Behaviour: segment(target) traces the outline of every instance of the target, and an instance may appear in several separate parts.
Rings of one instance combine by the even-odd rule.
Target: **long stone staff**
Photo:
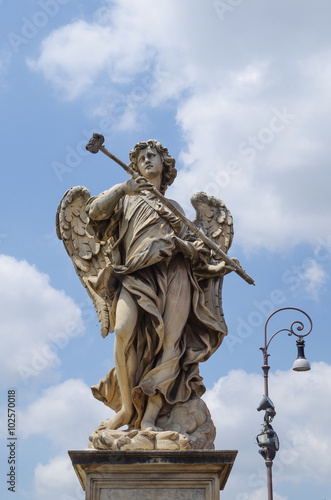
[[[211,249],[222,258],[222,260],[234,268],[235,272],[248,283],[254,285],[254,280],[246,273],[244,269],[228,256],[221,248],[205,235],[203,231],[201,230],[181,212],[166,198],[154,187],[151,190],[158,199],[167,207],[195,234]],[[93,137],[89,141],[85,149],[94,154],[101,151],[118,164],[135,179],[139,175],[133,169],[123,162],[110,152],[103,146],[104,140],[104,136],[101,134],[93,133]]]

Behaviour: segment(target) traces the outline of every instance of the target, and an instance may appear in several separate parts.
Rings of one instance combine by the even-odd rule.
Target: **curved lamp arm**
[[[268,372],[270,368],[268,364],[268,348],[272,339],[280,332],[287,332],[289,336],[294,335],[301,340],[305,337],[311,333],[313,325],[312,321],[308,314],[298,308],[292,307],[286,307],[275,310],[268,318],[265,323],[264,332],[264,347],[259,348],[263,353],[264,366],[262,368],[264,372],[265,391],[265,395],[268,396]],[[289,328],[284,328],[277,331],[267,341],[267,329],[269,321],[273,316],[279,312],[286,310],[294,310],[299,312],[304,315],[308,319],[309,323],[309,329],[305,334],[304,332],[305,324],[301,321],[296,321],[292,322]]]

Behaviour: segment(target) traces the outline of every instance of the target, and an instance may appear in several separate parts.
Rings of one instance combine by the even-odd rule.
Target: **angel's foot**
[[[128,411],[126,408],[122,408],[119,412],[116,413],[113,417],[106,421],[107,428],[110,429],[115,430],[125,425],[128,425],[131,420],[133,412],[129,409]]]
[[[146,418],[147,419],[143,418],[143,419],[140,426],[142,431],[161,431],[163,430],[155,425],[155,420]]]

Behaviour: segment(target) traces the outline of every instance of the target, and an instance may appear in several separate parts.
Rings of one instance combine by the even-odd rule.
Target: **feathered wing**
[[[82,186],[78,186],[70,189],[65,193],[58,207],[56,215],[56,230],[58,238],[63,241],[64,246],[73,263],[76,272],[87,291],[94,305],[101,327],[101,333],[104,338],[110,332],[110,318],[111,304],[102,297],[102,293],[96,293],[92,285],[104,269],[111,264],[108,254],[109,247],[109,243],[99,242],[86,231],[88,220],[86,209],[90,196],[89,190]]]
[[[225,205],[224,202],[203,192],[199,192],[192,196],[191,202],[196,211],[196,216],[193,222],[213,241],[226,253],[227,253],[232,243],[234,233],[233,228],[233,219],[231,213]],[[216,254],[213,258],[215,263],[220,261],[221,257]]]
[[[192,196],[191,202],[196,211],[196,216],[193,222],[215,243],[227,254],[232,242],[234,233],[233,226],[233,219],[231,213],[222,201],[203,192],[199,192]],[[220,325],[226,335],[227,329],[223,314],[222,303],[222,294],[223,276],[203,280],[200,283],[204,292],[206,305],[217,315]],[[212,253],[211,258],[209,263],[213,265],[219,264],[222,258],[218,255]]]

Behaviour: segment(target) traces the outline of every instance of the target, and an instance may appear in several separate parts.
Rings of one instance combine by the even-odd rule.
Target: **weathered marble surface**
[[[144,441],[148,450],[152,439],[154,448],[174,446],[174,441],[182,449],[189,445],[193,448],[212,448],[215,431],[208,409],[200,399],[205,390],[199,371],[199,363],[206,361],[218,348],[227,332],[222,309],[222,277],[234,269],[217,257],[166,207],[151,193],[151,186],[163,193],[176,177],[175,161],[158,141],[148,141],[136,145],[130,154],[131,166],[139,176],[115,186],[91,199],[88,189],[81,187],[71,188],[63,197],[57,212],[57,232],[74,264],[75,269],[92,300],[97,312],[103,337],[115,331],[114,353],[115,365],[99,383],[92,387],[93,395],[116,412],[92,434],[91,445],[97,448],[118,446],[129,439],[133,447],[141,446]],[[195,223],[227,253],[233,236],[233,224],[230,212],[221,201],[199,192],[191,199],[197,213]],[[179,434],[177,439],[146,438],[145,432],[157,432],[172,431]],[[127,424],[130,432],[138,429],[138,434],[127,435],[120,441],[111,432]]]
[[[110,451],[84,451],[68,451],[77,475],[86,494],[86,500],[130,500],[143,498],[149,500],[192,500],[219,500],[219,492],[224,489],[232,468],[237,452],[233,451],[128,451],[121,452]]]
[[[167,488],[166,490],[154,489],[154,490],[143,488],[137,490],[135,488],[134,493],[130,487],[130,489],[124,488],[120,490],[103,490],[100,495],[100,500],[124,500],[131,499],[134,494],[134,500],[205,500],[205,493],[204,489],[195,488],[194,490],[186,488]]]
[[[186,403],[175,405],[170,413],[157,419],[157,427],[164,430],[157,431],[153,430],[147,430],[143,431],[135,429],[124,431],[109,429],[107,420],[101,423],[99,427],[94,431],[90,437],[89,448],[103,450],[107,449],[112,450],[168,450],[213,449],[216,430],[210,416],[209,411],[204,402],[199,398],[190,400]]]

